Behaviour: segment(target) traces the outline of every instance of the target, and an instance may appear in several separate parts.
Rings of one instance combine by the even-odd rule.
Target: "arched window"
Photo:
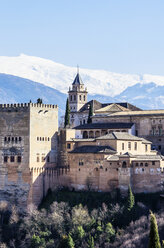
[[[123,161],[122,166],[122,168],[126,168],[127,167],[126,162],[127,161]]]
[[[143,165],[143,163],[140,163],[141,168]]]

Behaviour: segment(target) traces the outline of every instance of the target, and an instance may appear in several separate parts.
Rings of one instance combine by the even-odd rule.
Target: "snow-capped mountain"
[[[22,54],[17,57],[12,57],[0,56],[0,73],[4,73],[28,79],[33,81],[38,82],[58,90],[64,93],[67,93],[68,89],[72,82],[76,74],[76,68],[71,67],[67,66],[45,59],[37,57],[29,56]],[[145,75],[129,74],[123,74],[115,73],[103,70],[94,70],[84,69],[80,68],[80,74],[90,94],[99,94],[113,97],[123,92],[127,87],[132,86],[138,83],[142,84],[146,84],[152,82],[158,85],[164,86],[164,76]]]
[[[49,103],[58,104],[59,108],[59,116],[64,113],[67,90],[72,83],[77,71],[77,68],[70,67],[44,59],[25,55],[21,55],[17,57],[0,57],[0,103],[28,102],[30,99],[35,102],[37,98],[41,97],[45,103]],[[119,74],[101,70],[80,69],[80,74],[85,85],[88,89],[89,95],[87,100],[95,99],[101,102],[112,102],[127,101],[143,109],[158,108],[164,108],[164,76],[144,75]]]

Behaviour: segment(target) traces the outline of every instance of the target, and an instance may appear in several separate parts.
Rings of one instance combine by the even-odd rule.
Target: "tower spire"
[[[79,65],[77,63],[77,74],[79,74]]]

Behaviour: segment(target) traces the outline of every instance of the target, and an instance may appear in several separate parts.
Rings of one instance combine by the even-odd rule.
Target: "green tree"
[[[148,248],[161,248],[161,247],[158,231],[158,227],[155,215],[151,212],[150,213],[150,226],[149,241]]]
[[[88,244],[88,248],[94,248],[94,238],[90,235],[89,234]]]
[[[38,98],[37,100],[37,104],[42,104],[43,102],[41,98]]]
[[[162,242],[162,248],[164,248],[164,239]]]
[[[91,118],[93,115],[93,107],[91,103],[90,104],[89,112],[88,119],[87,123],[92,123],[92,119]]]
[[[127,210],[130,212],[134,206],[135,202],[135,199],[130,186],[129,184],[128,193],[127,206]]]
[[[65,118],[65,119],[64,127],[68,127],[66,126],[70,125],[70,110],[68,98],[67,97],[66,105]]]
[[[85,235],[85,232],[82,226],[78,226],[77,229],[77,238],[81,240]]]
[[[67,242],[68,248],[74,248],[75,246],[74,242],[70,234],[68,236]]]
[[[105,230],[106,240],[109,242],[114,235],[115,235],[115,231],[111,223],[110,222],[106,224]]]

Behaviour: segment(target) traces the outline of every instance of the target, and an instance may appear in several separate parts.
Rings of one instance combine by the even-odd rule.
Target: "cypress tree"
[[[158,231],[158,227],[155,215],[151,212],[150,213],[150,226],[149,241],[148,248],[161,248],[161,247]]]
[[[164,239],[162,242],[162,248],[164,248]]]
[[[70,125],[70,110],[68,98],[67,97],[66,105],[65,118],[65,119],[64,127],[68,127],[66,126]]]
[[[89,234],[88,244],[88,248],[94,248],[94,238],[90,235]]]
[[[128,193],[127,206],[127,210],[130,212],[134,206],[135,202],[135,199],[131,189],[130,184],[128,188]]]
[[[90,104],[89,112],[88,119],[87,123],[92,123],[92,119],[91,118],[93,115],[93,107],[91,103]]]
[[[67,242],[68,248],[74,248],[75,246],[74,242],[70,234],[69,233]]]

